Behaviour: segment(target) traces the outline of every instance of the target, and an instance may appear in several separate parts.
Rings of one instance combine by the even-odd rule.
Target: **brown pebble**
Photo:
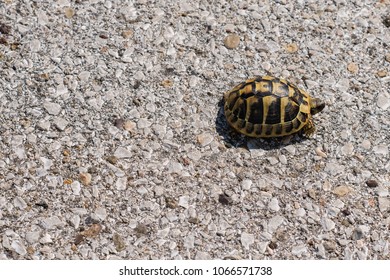
[[[308,196],[313,199],[316,199],[316,194],[315,190],[311,188],[311,189],[308,190]]]
[[[82,232],[80,233],[85,237],[95,237],[99,235],[102,229],[102,226],[99,224],[92,224],[90,227]]]
[[[72,184],[73,180],[68,178],[69,179],[65,179],[64,182],[65,185],[68,185]]]
[[[75,11],[74,9],[70,7],[66,7],[64,11],[65,13],[66,18],[70,19],[71,18],[74,16],[75,12]]]
[[[385,70],[381,70],[377,72],[376,75],[381,78],[388,76],[387,75],[387,71]]]
[[[123,251],[126,247],[126,245],[124,241],[123,237],[116,233],[114,233],[113,237],[113,241],[116,249],[118,252]]]
[[[277,249],[277,247],[278,247],[276,242],[271,241],[268,245],[268,247],[272,249],[273,250]]]
[[[132,37],[134,33],[133,31],[129,29],[130,30],[126,30],[122,31],[122,34],[121,34],[123,38],[127,39]]]
[[[231,197],[225,194],[220,194],[218,200],[221,204],[228,205],[232,204],[232,202],[233,202]]]
[[[192,217],[188,219],[188,222],[194,224],[199,224],[200,222],[199,218],[195,217]]]
[[[291,44],[287,44],[285,47],[286,51],[289,53],[294,53],[298,51],[298,45],[295,43],[289,43]]]
[[[347,67],[347,70],[352,73],[355,74],[357,73],[359,69],[357,64],[356,64],[352,62],[353,63],[349,63]]]
[[[124,127],[125,120],[121,118],[116,119],[114,121],[114,125],[119,129],[123,129]]]
[[[146,226],[143,224],[138,224],[134,230],[135,230],[137,238],[138,237],[139,239],[139,237],[148,233],[148,230],[147,226]]]
[[[173,85],[173,81],[169,80],[165,80],[161,82],[161,85],[166,88],[172,87]]]
[[[176,200],[174,198],[170,197],[166,197],[165,200],[166,206],[169,208],[173,209],[177,208],[178,204]]]
[[[87,173],[80,173],[79,177],[82,184],[87,185],[89,185],[91,182],[92,177],[91,174]]]
[[[108,156],[106,160],[110,163],[114,165],[118,162],[118,158],[115,156]]]
[[[7,35],[11,32],[11,27],[7,25],[0,22],[0,33]]]
[[[366,181],[366,185],[371,188],[374,188],[378,186],[378,182],[375,180],[371,179]]]
[[[84,237],[82,234],[79,234],[75,237],[74,244],[77,245],[79,245],[82,241],[83,243]]]
[[[136,123],[132,121],[125,121],[123,126],[126,131],[134,131],[134,130],[136,127]]]
[[[390,53],[388,53],[387,55],[386,53],[385,60],[388,62],[390,62]]]
[[[5,45],[9,44],[7,43],[9,42],[5,39],[7,38],[1,37],[0,38],[0,44]]]
[[[351,192],[351,189],[347,186],[338,186],[340,187],[336,187],[333,191],[333,193],[341,197],[345,196],[346,195]]]
[[[240,42],[240,37],[236,34],[231,34],[227,36],[226,36],[224,40],[224,44],[228,49],[232,49],[237,48]]]

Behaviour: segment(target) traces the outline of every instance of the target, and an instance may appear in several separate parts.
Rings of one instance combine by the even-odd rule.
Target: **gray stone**
[[[53,229],[57,227],[62,227],[64,226],[64,222],[60,220],[57,216],[51,216],[53,217],[49,217],[42,220],[42,226],[46,229]]]

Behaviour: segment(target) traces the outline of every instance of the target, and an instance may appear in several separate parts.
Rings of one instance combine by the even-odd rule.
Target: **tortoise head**
[[[311,98],[310,101],[310,113],[313,115],[320,112],[324,109],[325,105],[325,102],[317,98]]]

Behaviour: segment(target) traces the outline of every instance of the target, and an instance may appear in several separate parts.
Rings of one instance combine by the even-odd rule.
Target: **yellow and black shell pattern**
[[[276,137],[289,135],[300,131],[307,136],[311,136],[315,130],[312,120],[312,115],[320,111],[324,108],[325,104],[317,98],[311,98],[308,93],[288,81],[270,76],[259,76],[247,80],[239,84],[229,91],[224,94],[224,109],[226,118],[229,125],[239,132],[251,137]]]

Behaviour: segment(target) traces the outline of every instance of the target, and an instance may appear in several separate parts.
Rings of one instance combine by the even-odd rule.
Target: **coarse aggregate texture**
[[[51,1],[3,0],[0,6],[0,259],[389,259],[390,201],[389,195],[390,97],[390,5],[389,0],[205,1],[174,1],[66,0]],[[225,121],[221,104],[223,93],[249,77],[266,74],[285,78],[326,102],[327,107],[313,119],[318,129],[312,138],[305,139],[298,136],[276,140],[251,139],[231,131]]]

